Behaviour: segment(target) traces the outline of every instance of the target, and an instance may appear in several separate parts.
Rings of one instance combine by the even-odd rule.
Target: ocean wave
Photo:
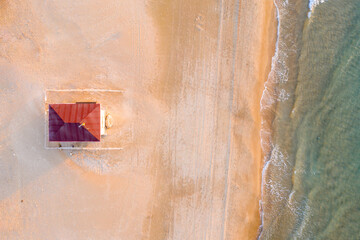
[[[263,179],[262,181],[264,185],[262,191],[266,191],[267,196],[271,203],[277,203],[281,202],[285,200],[287,201],[291,193],[291,190],[288,185],[284,184],[288,179],[291,174],[292,166],[289,160],[288,154],[284,151],[282,151],[278,145],[273,146],[269,157],[264,167],[262,174]],[[274,172],[275,170],[277,174],[271,178],[271,172]],[[265,194],[265,192],[262,193]]]
[[[289,81],[289,69],[287,61],[290,53],[295,52],[296,50],[296,44],[291,39],[295,36],[290,32],[282,33],[282,19],[289,15],[288,9],[291,8],[288,1],[274,0],[274,4],[276,8],[277,20],[278,21],[277,28],[277,37],[274,56],[272,57],[271,68],[266,83],[265,81],[264,90],[260,102],[260,109],[262,117],[260,136],[261,138],[261,146],[263,151],[269,160],[270,155],[268,154],[272,151],[271,130],[271,120],[269,119],[274,113],[274,109],[277,103],[287,101],[291,96],[283,86]],[[289,24],[294,24],[290,22]]]
[[[269,218],[274,210],[281,206],[288,206],[293,214],[300,214],[301,211],[295,202],[288,202],[292,191],[291,186],[287,184],[291,178],[293,165],[290,160],[287,153],[281,150],[279,145],[272,141],[273,134],[272,130],[273,124],[273,118],[277,104],[287,101],[291,97],[291,93],[287,92],[286,87],[289,81],[289,75],[290,69],[288,65],[289,57],[294,55],[297,51],[297,47],[295,33],[291,30],[295,28],[296,21],[288,21],[296,10],[294,5],[287,0],[274,0],[274,4],[276,8],[277,20],[277,36],[274,56],[272,57],[271,68],[268,78],[264,86],[264,90],[260,102],[260,109],[262,118],[260,134],[261,140],[261,146],[264,153],[264,166],[262,171],[261,194],[261,198],[259,204],[261,223],[259,230],[259,239],[261,239],[263,231],[265,219]],[[269,206],[276,205],[271,212],[266,212]],[[278,174],[271,174],[276,171]]]
[[[304,239],[304,236],[306,239],[310,239],[311,236],[313,236],[312,232],[308,229],[309,223],[312,217],[311,209],[309,205],[307,200],[305,200],[305,202],[304,207],[300,208],[299,209],[299,213],[298,211],[297,216],[302,216],[295,231],[293,235],[294,239]]]

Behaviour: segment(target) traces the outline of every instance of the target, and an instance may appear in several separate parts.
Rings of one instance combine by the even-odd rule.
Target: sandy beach
[[[262,164],[263,159],[260,143],[260,100],[270,68],[276,40],[276,17],[272,0],[208,0],[139,1],[92,0],[88,1],[53,1],[27,0],[15,2],[5,1],[0,4],[0,125],[0,235],[8,239],[256,239],[260,224],[259,201]],[[45,124],[44,115],[44,95],[46,89],[86,89],[123,89],[121,117],[113,120],[121,130],[122,150],[73,151],[44,149]]]

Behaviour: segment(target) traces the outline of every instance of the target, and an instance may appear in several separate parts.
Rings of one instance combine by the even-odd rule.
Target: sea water
[[[263,126],[262,133],[264,151],[268,153],[265,158],[263,173],[261,209],[262,223],[260,239],[360,239],[360,0],[339,0],[317,1],[291,0],[275,0],[278,12],[279,27],[276,53],[273,59],[272,68],[262,99]]]

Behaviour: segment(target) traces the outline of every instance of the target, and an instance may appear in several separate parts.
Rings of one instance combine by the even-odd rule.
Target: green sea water
[[[263,173],[262,230],[259,239],[360,239],[360,0],[329,0],[315,6],[309,18],[307,12],[308,2],[296,0],[276,1],[279,12],[279,36],[276,56],[270,78],[274,86],[269,88],[266,101],[270,102],[266,108],[267,114],[271,112],[274,116],[268,125],[273,129],[270,140],[269,154],[266,159]]]

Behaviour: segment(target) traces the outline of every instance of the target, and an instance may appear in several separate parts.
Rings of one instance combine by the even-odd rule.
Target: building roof
[[[100,104],[94,103],[78,103],[74,104],[49,104],[49,141],[55,141],[62,142],[60,141],[75,142],[100,141]]]

